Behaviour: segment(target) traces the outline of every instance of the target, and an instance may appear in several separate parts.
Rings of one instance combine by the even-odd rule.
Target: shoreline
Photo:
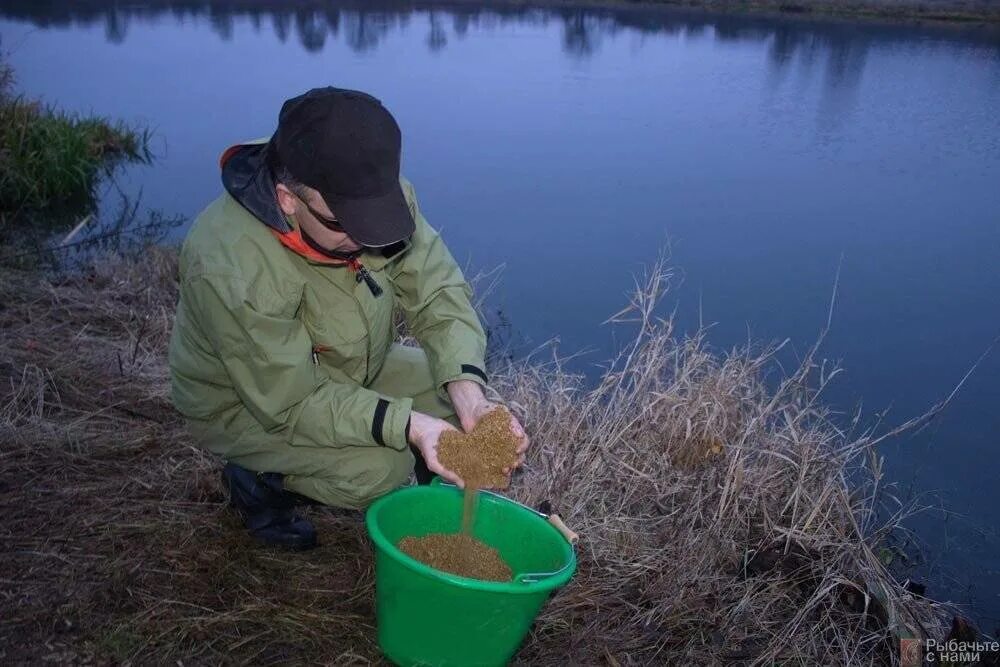
[[[501,0],[498,4],[531,8],[588,8],[608,10],[639,9],[659,9],[734,17],[824,20],[834,19],[894,25],[984,27],[1000,28],[1000,2],[969,2],[962,0],[934,0],[930,3],[886,0],[870,0],[843,2],[836,0],[552,0],[537,3]],[[454,4],[467,5],[476,3],[471,0],[457,0]]]
[[[83,0],[53,13],[52,7],[40,7],[28,2],[16,2],[4,9],[1,15],[6,18],[46,24],[93,19],[102,16],[111,20],[130,13],[151,15],[159,13],[178,12],[193,14],[226,15],[339,11],[384,14],[442,10],[463,11],[475,10],[500,12],[542,10],[560,11],[573,10],[639,11],[658,10],[700,13],[732,17],[827,19],[847,19],[864,23],[879,23],[913,25],[984,27],[1000,28],[1000,0],[579,0],[493,0],[418,0],[398,2],[387,0],[337,2],[333,6],[321,0],[293,0],[286,2],[270,0],[149,0],[140,6],[121,7],[106,0]]]
[[[635,357],[620,358],[595,389],[558,365],[511,362],[493,369],[495,387],[533,426],[534,452],[507,495],[533,508],[549,500],[587,540],[574,579],[542,610],[515,660],[538,665],[593,664],[599,660],[710,664],[727,662],[894,663],[900,639],[947,640],[955,606],[913,592],[879,560],[899,519],[877,519],[879,470],[864,466],[850,485],[844,472],[864,465],[885,434],[848,439],[828,423],[829,410],[812,402],[817,390],[808,359],[771,392],[759,372],[775,348],[714,357],[702,337],[676,340],[671,322],[657,324],[646,318],[634,343]],[[290,558],[256,546],[227,507],[216,458],[197,447],[170,401],[166,353],[177,295],[177,249],[157,247],[138,261],[112,256],[77,274],[48,276],[0,267],[0,322],[9,333],[0,346],[7,362],[0,365],[0,429],[8,435],[0,447],[0,470],[11,483],[1,491],[11,503],[1,591],[17,607],[0,606],[15,621],[0,631],[10,659],[32,663],[57,651],[67,662],[254,662],[261,655],[281,655],[284,662],[378,661],[374,565],[362,519],[351,511],[315,509],[310,513],[321,535],[319,548]],[[666,275],[662,259],[637,291],[652,299]],[[108,528],[94,533],[94,517]]]

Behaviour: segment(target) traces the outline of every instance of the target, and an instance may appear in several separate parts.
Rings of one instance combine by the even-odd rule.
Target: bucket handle
[[[559,575],[565,572],[571,567],[572,563],[568,563],[556,571],[550,572],[520,573],[514,576],[514,582],[518,584],[530,584],[537,583],[545,579]]]
[[[570,529],[563,521],[558,514],[547,514],[526,505],[494,491],[484,490],[480,490],[479,492],[499,498],[519,506],[535,514],[549,522],[571,545],[575,545],[580,538],[579,534]],[[429,485],[436,487],[440,487],[445,486],[453,488],[457,488],[457,486],[443,481],[441,477],[435,476]],[[563,571],[561,570],[551,573],[543,573],[518,575],[521,576],[538,576],[543,578],[557,574]]]

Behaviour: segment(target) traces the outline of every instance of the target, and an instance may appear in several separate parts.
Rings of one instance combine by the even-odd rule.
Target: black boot
[[[297,550],[305,550],[317,546],[316,533],[311,522],[294,513],[293,509],[299,496],[283,489],[283,476],[278,473],[257,473],[228,462],[222,472],[223,485],[230,493],[230,503],[241,515],[245,526],[254,538],[266,544]]]

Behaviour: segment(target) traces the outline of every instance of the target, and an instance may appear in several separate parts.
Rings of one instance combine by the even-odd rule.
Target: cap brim
[[[359,244],[370,247],[384,247],[403,240],[411,236],[415,230],[415,224],[401,187],[396,187],[390,193],[377,197],[360,199],[324,198],[328,206],[347,233]]]

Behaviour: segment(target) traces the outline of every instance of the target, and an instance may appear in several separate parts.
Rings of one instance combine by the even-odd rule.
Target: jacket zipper
[[[374,297],[379,297],[384,291],[367,269],[357,259],[353,258],[347,260],[349,267],[355,272],[356,282],[360,283],[363,279]]]
[[[318,354],[329,351],[331,348],[325,345],[315,344],[312,349],[312,353],[311,356],[313,365],[318,365],[319,361]]]

